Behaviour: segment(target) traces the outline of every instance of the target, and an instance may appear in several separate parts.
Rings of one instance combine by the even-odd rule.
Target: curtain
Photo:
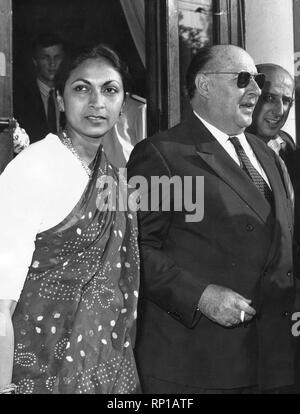
[[[121,5],[127,21],[132,37],[134,41],[140,57],[142,62],[145,68],[145,5],[144,0],[120,0]]]

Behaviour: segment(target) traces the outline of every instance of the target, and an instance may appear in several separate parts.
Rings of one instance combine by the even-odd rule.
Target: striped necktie
[[[229,139],[233,145],[239,159],[241,168],[246,172],[257,188],[271,205],[273,204],[273,195],[271,189],[263,178],[254,167],[250,160],[246,154],[238,138],[239,137],[229,137]]]

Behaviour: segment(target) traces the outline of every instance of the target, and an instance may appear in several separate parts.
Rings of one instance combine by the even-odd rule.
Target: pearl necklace
[[[66,133],[64,130],[62,133],[63,136],[61,140],[64,145],[68,148],[79,161],[89,177],[90,177],[92,172],[88,165],[87,164],[79,155],[75,149],[73,145],[72,141]]]

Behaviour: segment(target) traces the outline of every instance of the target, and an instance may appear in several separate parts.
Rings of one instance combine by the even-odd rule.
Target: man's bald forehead
[[[249,71],[254,73],[256,70],[252,57],[243,49],[237,46],[225,44],[227,45],[220,45],[206,46],[200,49],[193,57],[188,68],[186,75],[186,86],[190,100],[194,97],[196,88],[195,83],[195,79],[199,73],[212,72],[222,72],[226,71],[233,73],[243,71]]]
[[[292,76],[286,69],[279,65],[271,63],[262,63],[264,64],[260,64],[256,65],[258,71],[265,74],[267,79],[269,78],[272,79],[272,76],[276,75],[281,76],[285,79],[286,79],[290,80],[294,88],[294,79]]]
[[[239,47],[234,45],[230,45],[226,44],[227,45],[215,45],[211,46],[211,56],[210,60],[206,63],[206,70],[211,70],[216,69],[220,70],[226,66],[236,61],[236,59],[242,56],[246,56],[248,58],[252,60],[251,56],[243,49]]]

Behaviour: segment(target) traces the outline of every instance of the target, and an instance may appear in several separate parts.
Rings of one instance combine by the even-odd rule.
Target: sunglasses
[[[239,88],[243,88],[247,87],[252,79],[254,79],[254,80],[260,89],[262,89],[264,85],[265,80],[265,76],[263,73],[259,73],[254,75],[246,71],[236,72],[223,72],[219,71],[221,72],[201,72],[204,74],[214,74],[218,75],[219,74],[236,74],[238,75],[237,80],[237,87]]]

